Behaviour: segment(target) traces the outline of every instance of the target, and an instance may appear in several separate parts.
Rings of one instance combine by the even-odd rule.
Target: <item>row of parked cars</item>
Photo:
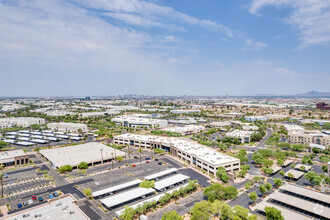
[[[40,197],[35,196],[37,195],[32,195],[31,199],[28,200],[28,202],[18,203],[17,206],[19,208],[23,208],[21,207],[26,206],[30,204],[33,204],[33,201],[39,200],[37,201],[42,202],[43,200],[43,199],[40,195]],[[55,192],[49,195],[49,199],[54,199],[52,198],[57,197],[59,196],[57,192]]]

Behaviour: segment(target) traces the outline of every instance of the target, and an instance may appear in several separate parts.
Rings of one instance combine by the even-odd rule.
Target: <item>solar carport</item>
[[[149,180],[156,180],[157,178],[161,178],[177,172],[179,170],[175,168],[170,168],[172,169],[165,170],[161,172],[158,172],[158,173],[147,176],[144,179],[151,181]]]
[[[114,195],[104,199],[100,200],[104,206],[106,206],[108,208],[117,207],[115,206],[121,205],[125,203],[130,202],[144,196],[151,194],[155,192],[155,190],[151,188],[147,189],[148,188],[138,188],[129,191]]]
[[[171,187],[177,184],[182,183],[188,180],[189,178],[188,176],[181,174],[177,174],[175,175],[170,177],[159,181],[155,182],[155,186],[153,188],[157,190],[158,191],[162,191],[167,188],[170,187]]]
[[[134,187],[139,185],[142,181],[138,179],[133,181],[127,182],[123,184],[118,185],[101,190],[97,191],[92,193],[93,197],[105,196],[110,194],[111,193],[124,190],[130,188]]]

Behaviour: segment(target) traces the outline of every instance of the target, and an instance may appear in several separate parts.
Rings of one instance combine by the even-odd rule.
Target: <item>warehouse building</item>
[[[248,116],[244,118],[246,119],[245,120],[252,122],[259,121],[267,121],[268,119],[268,117],[264,116]]]
[[[80,129],[83,132],[87,132],[88,130],[87,125],[80,123],[69,123],[62,122],[58,123],[49,123],[48,122],[47,127],[53,131],[68,132],[78,132]]]
[[[194,134],[202,132],[205,130],[205,127],[200,125],[187,125],[183,127],[167,127],[160,130],[166,131],[180,133],[182,136]]]
[[[5,128],[7,124],[7,127],[11,127],[15,126],[20,127],[28,127],[32,125],[41,125],[45,124],[46,120],[42,118],[26,117],[19,117],[15,118],[0,118],[0,123],[2,128],[3,127]]]
[[[10,166],[14,166],[28,164],[30,161],[30,155],[25,153],[24,151],[20,149],[20,150],[5,151],[0,153],[0,164],[1,164],[6,167]]]
[[[177,157],[213,175],[215,175],[218,168],[222,166],[226,168],[227,171],[234,171],[240,169],[240,160],[220,153],[214,150],[207,147],[191,141],[174,138],[154,136],[141,135],[131,134],[122,134],[114,137],[114,143],[122,145],[128,145],[145,148],[152,149],[158,148],[163,149],[169,152],[173,156]]]
[[[132,114],[134,115],[121,115],[114,118],[111,120],[114,122],[118,125],[135,128],[142,127],[150,127],[155,128],[153,127],[162,128],[168,126],[168,124],[167,120],[157,119],[147,118],[146,119],[144,115],[138,115]]]
[[[79,163],[83,161],[88,163],[88,165],[92,165],[99,164],[103,162],[107,162],[110,161],[118,156],[125,156],[125,153],[119,150],[112,148],[100,143],[94,142],[84,144],[58,148],[54,149],[47,149],[39,151],[42,156],[52,163],[53,168],[58,168],[64,165],[71,165],[75,169],[79,164]]]

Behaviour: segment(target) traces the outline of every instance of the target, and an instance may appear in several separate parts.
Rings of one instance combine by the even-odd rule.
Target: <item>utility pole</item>
[[[127,166],[127,153],[125,151],[125,162]]]

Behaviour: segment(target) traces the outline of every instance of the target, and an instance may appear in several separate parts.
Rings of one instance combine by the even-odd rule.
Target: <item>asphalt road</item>
[[[265,143],[270,136],[272,135],[273,131],[271,129],[267,128],[266,130],[266,134],[264,138],[255,146],[258,148],[264,148],[265,144]]]

